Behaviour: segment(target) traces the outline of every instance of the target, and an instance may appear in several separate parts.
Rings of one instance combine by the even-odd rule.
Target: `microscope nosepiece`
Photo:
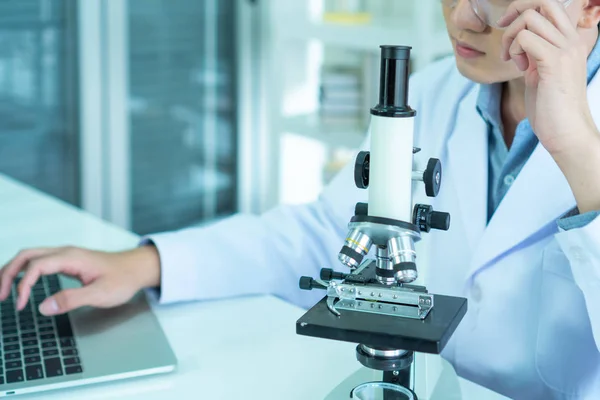
[[[369,250],[372,244],[372,241],[370,237],[363,233],[358,229],[351,229],[347,236],[344,245],[338,255],[338,260],[344,265],[352,269],[357,268],[360,264]]]

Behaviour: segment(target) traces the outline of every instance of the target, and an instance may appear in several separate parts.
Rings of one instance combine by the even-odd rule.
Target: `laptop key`
[[[3,329],[2,332],[4,336],[15,335],[17,334],[17,332],[16,328],[6,328],[8,329]]]
[[[66,358],[63,360],[64,364],[65,365],[69,365],[80,364],[80,360],[78,357],[74,357],[72,358]]]
[[[58,355],[59,354],[58,350],[54,349],[50,349],[52,350],[44,350],[43,353],[44,358],[53,357]]]
[[[52,340],[54,341],[50,341],[44,342],[42,344],[42,348],[45,349],[53,348],[57,347],[57,345],[56,341]]]
[[[17,327],[16,321],[11,321],[13,322],[4,323],[3,326],[3,330],[6,329],[16,329]]]
[[[38,346],[38,341],[35,339],[27,339],[29,340],[25,340],[22,342],[24,347],[33,347]]]
[[[42,326],[44,327],[41,327],[37,330],[41,333],[48,332],[53,332],[54,330],[55,329],[51,326]]]
[[[62,376],[63,374],[62,366],[60,360],[60,358],[50,358],[44,360],[44,365],[47,377],[51,377]]]
[[[39,353],[39,348],[35,347],[36,348],[30,348],[24,349],[23,353],[25,356],[34,355],[38,355]]]
[[[4,359],[7,361],[16,360],[20,360],[21,356],[19,352],[15,352],[13,353],[9,353],[5,354]]]
[[[56,322],[57,332],[59,337],[71,337],[73,336],[73,332],[71,326],[71,324],[67,315],[64,314],[56,317]]]
[[[77,356],[78,354],[78,353],[77,349],[73,348],[69,348],[71,349],[66,349],[62,350],[62,354],[64,357],[71,356]]]
[[[74,339],[69,337],[70,338],[62,338],[60,341],[61,347],[75,347],[75,343]]]
[[[19,368],[22,368],[22,363],[19,359],[18,361],[11,361],[5,362],[5,367],[7,370]],[[7,373],[8,375],[8,372]]]
[[[0,376],[0,385],[4,384],[4,377],[2,376]]]
[[[24,331],[35,331],[35,325],[31,323],[27,323],[29,324],[25,324],[21,325],[21,330]]]
[[[44,300],[46,296],[45,297],[45,292],[44,288],[37,289],[37,288],[33,290],[33,297],[36,302],[39,302]]]
[[[52,333],[44,333],[46,334],[41,334],[40,337],[41,340],[53,340],[55,339],[55,335]]]
[[[52,319],[50,318],[38,318],[38,324],[41,325],[45,325],[52,324]]]
[[[34,332],[29,332],[21,334],[21,337],[23,340],[35,338],[37,337],[37,334]]]
[[[13,337],[8,337],[4,338],[4,342],[5,344],[14,343],[19,341],[19,338],[15,336],[11,336]]]
[[[25,369],[25,373],[28,381],[33,380],[40,379],[44,377],[43,370],[41,365],[30,365],[32,366],[27,366]]]
[[[83,371],[81,365],[76,365],[74,366],[70,366],[65,368],[65,373],[68,375],[78,373],[82,373]]]
[[[6,352],[15,351],[19,351],[20,349],[20,345],[18,344],[12,344],[8,345],[5,345],[4,347],[4,351]]]
[[[7,371],[6,374],[6,383],[13,383],[22,382],[24,379],[23,372],[22,368],[17,370]]]
[[[25,364],[27,365],[36,364],[41,362],[41,358],[38,356],[28,356],[30,357],[25,357]]]

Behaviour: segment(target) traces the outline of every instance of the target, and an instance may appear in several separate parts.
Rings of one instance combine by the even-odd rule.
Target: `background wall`
[[[368,123],[368,109],[376,103],[380,44],[412,44],[414,72],[449,52],[439,0],[13,0],[0,2],[0,173],[6,174],[140,234],[203,224],[239,211],[259,213],[279,203],[300,203],[315,200],[323,186],[352,158],[354,149],[364,138]]]

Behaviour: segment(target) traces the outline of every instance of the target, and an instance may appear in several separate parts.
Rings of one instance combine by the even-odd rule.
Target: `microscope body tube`
[[[410,47],[406,46],[381,46],[381,62],[379,100],[378,105],[371,109],[370,135],[371,139],[369,178],[369,216],[389,218],[406,222],[412,222],[412,178],[414,131],[414,120],[416,113],[408,104]]]
[[[414,117],[389,117],[372,115],[370,126],[370,162],[368,196],[368,212],[370,216],[396,219],[401,221],[412,222],[412,183],[413,161],[414,127]]]

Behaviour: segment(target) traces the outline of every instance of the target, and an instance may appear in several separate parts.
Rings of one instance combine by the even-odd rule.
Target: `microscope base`
[[[435,305],[425,320],[410,319],[392,316],[366,313],[340,309],[341,317],[334,315],[328,308],[326,303],[327,297],[320,301],[296,322],[296,334],[314,337],[324,338],[392,349],[400,349],[424,353],[440,354],[467,311],[467,299],[440,295],[434,295]]]

